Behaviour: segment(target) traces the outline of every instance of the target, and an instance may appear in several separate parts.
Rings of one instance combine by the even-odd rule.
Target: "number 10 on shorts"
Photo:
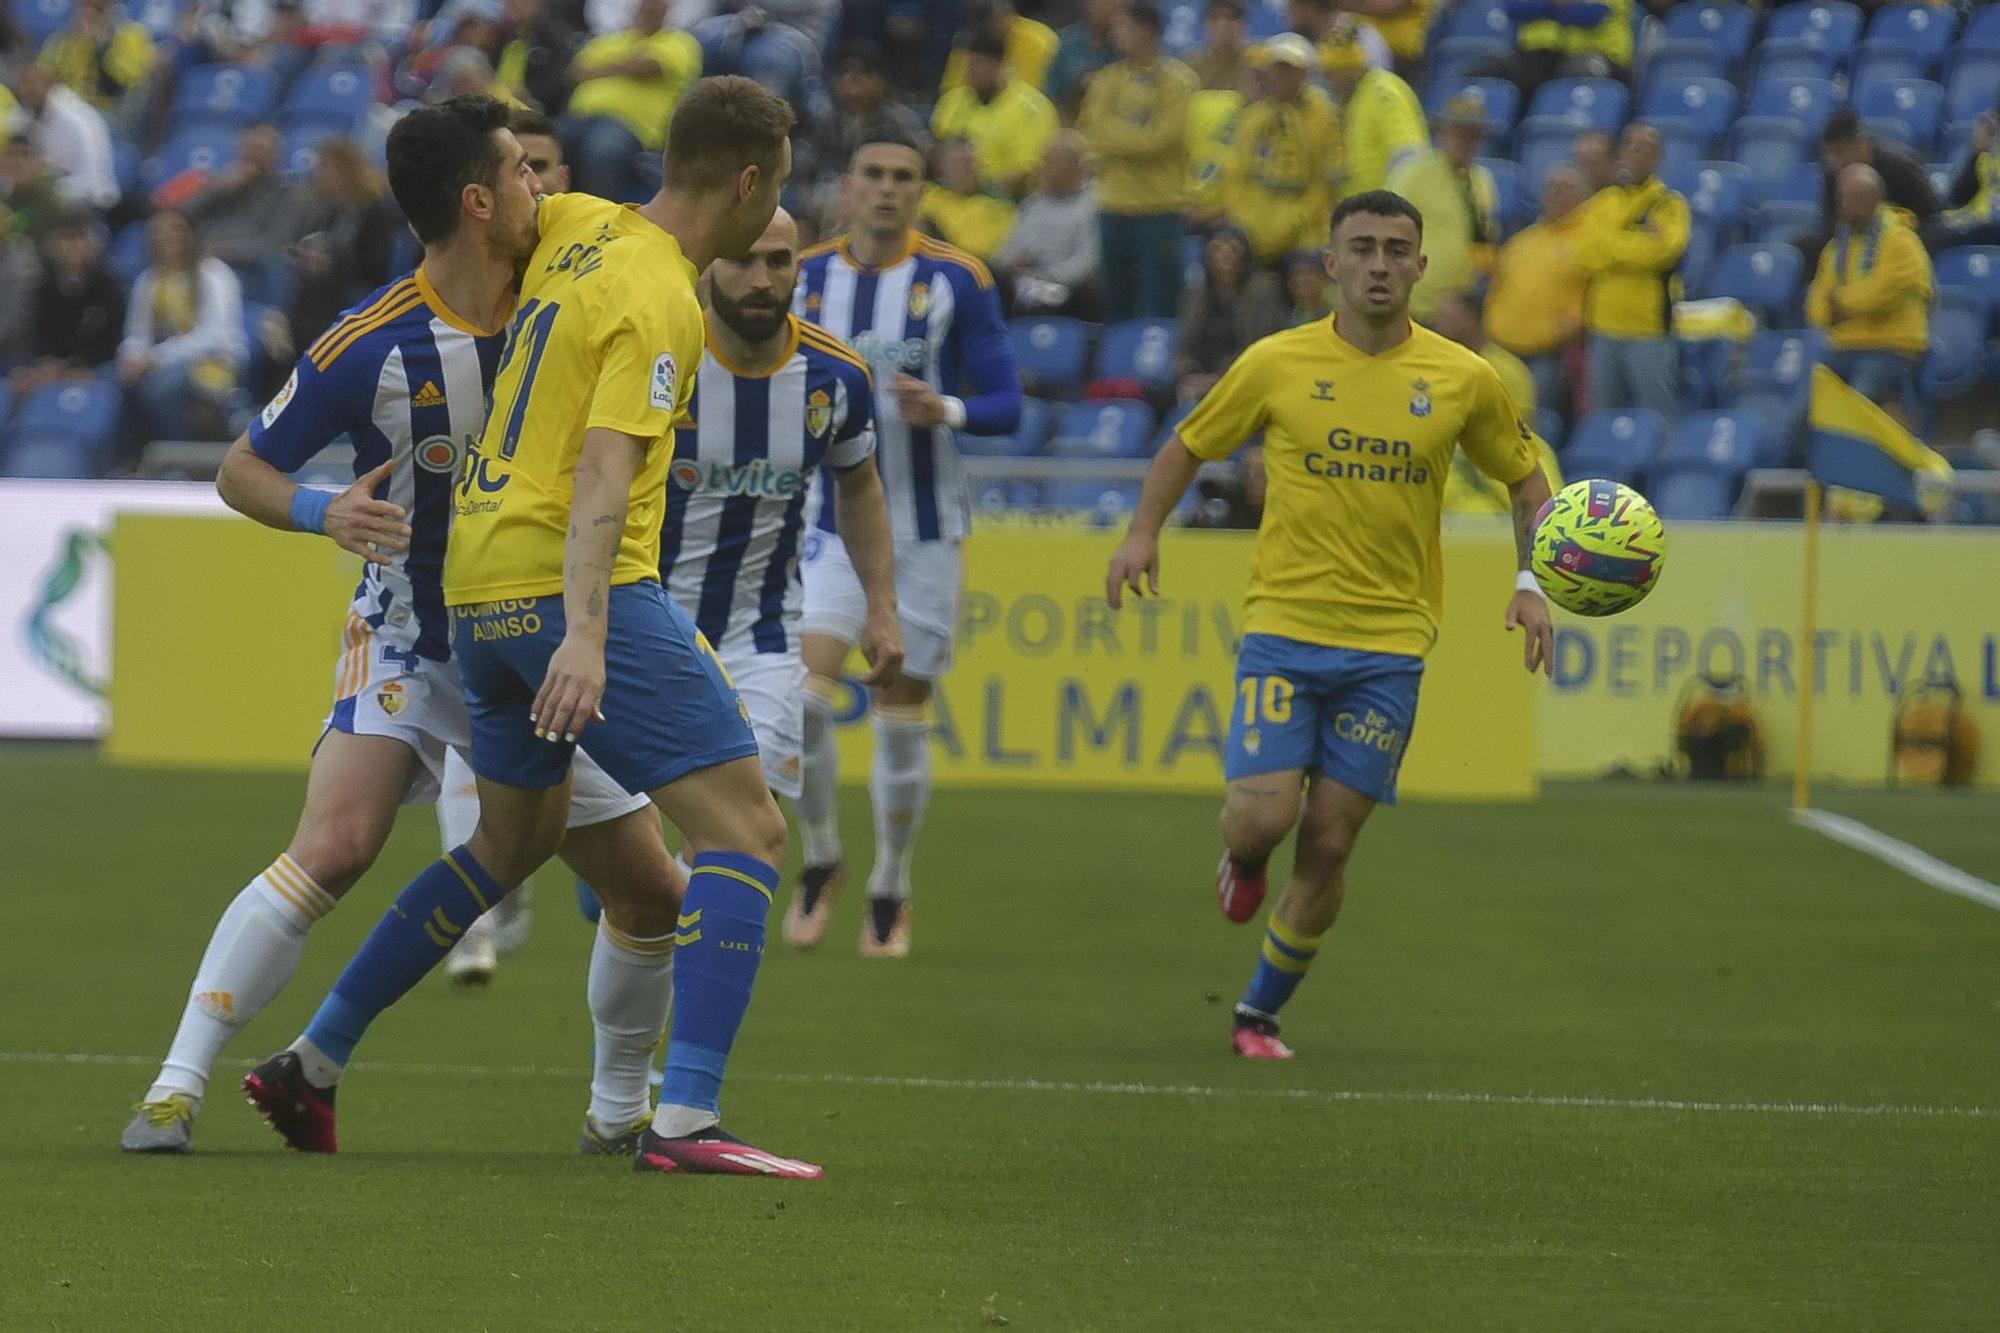
[[[1238,683],[1242,710],[1242,721],[1245,726],[1255,725],[1260,721],[1271,724],[1284,724],[1292,718],[1293,683],[1281,676],[1246,676]]]

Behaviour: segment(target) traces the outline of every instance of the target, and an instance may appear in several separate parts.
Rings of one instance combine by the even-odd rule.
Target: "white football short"
[[[461,751],[469,751],[471,736],[469,717],[456,667],[399,651],[375,639],[360,622],[350,620],[345,649],[336,670],[336,702],[324,728],[352,734],[388,736],[409,745],[420,761],[403,798],[403,804],[436,803],[458,783],[469,781],[471,771]],[[626,792],[580,750],[576,751],[569,828],[605,822],[649,805],[646,795]]]
[[[718,657],[748,712],[767,786],[778,795],[797,800],[802,790],[804,691],[807,672],[799,652],[757,653],[747,633],[718,647]]]
[[[951,669],[963,588],[962,543],[952,539],[898,543],[895,548],[896,589],[905,650],[904,675],[933,682]],[[828,635],[849,644],[857,643],[866,618],[866,596],[843,543],[835,536],[813,530],[806,539],[803,562],[803,632]]]

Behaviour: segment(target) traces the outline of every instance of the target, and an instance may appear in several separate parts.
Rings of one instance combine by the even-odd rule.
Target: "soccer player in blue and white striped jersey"
[[[909,950],[910,857],[931,789],[929,700],[933,684],[950,668],[962,586],[962,544],[970,530],[970,504],[955,433],[1000,434],[1017,428],[1023,399],[1019,377],[991,275],[976,257],[912,230],[923,193],[924,157],[920,147],[893,125],[869,130],[851,161],[846,184],[854,227],[847,235],[806,253],[796,309],[854,346],[875,372],[878,456],[895,538],[896,592],[906,651],[902,675],[874,690],[875,755],[871,780],[877,856],[869,878],[870,911],[860,950],[868,956],[899,957]],[[833,733],[834,684],[862,630],[866,610],[860,583],[830,506],[816,518],[825,538],[808,549],[805,567],[805,659],[811,674],[806,712],[805,781],[800,807],[806,868],[787,919],[787,938],[808,948],[820,940],[843,871],[833,790],[838,766]]]

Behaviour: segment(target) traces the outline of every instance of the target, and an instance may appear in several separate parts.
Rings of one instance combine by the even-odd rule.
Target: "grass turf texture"
[[[1286,1019],[1301,1058],[1287,1066],[1247,1066],[1226,1054],[1227,1008],[1246,980],[1258,933],[1223,922],[1212,903],[1213,800],[943,792],[917,860],[916,954],[902,965],[855,958],[862,894],[852,888],[822,953],[794,957],[774,938],[725,1102],[731,1124],[760,1144],[827,1162],[824,1184],[663,1179],[571,1155],[584,1102],[589,1033],[582,992],[588,938],[560,875],[542,877],[534,938],[485,992],[456,992],[437,977],[376,1026],[343,1090],[340,1157],[288,1155],[233,1091],[241,1065],[290,1039],[401,879],[436,853],[430,813],[410,811],[377,872],[314,936],[302,974],[230,1051],[186,1161],[122,1157],[115,1138],[163,1050],[214,916],[289,836],[302,784],[286,778],[123,772],[61,749],[0,749],[10,841],[0,922],[0,1326],[320,1326],[754,1329],[1506,1328],[1988,1328],[2000,1303],[2000,1069],[1994,1058],[2000,914],[1933,891],[1787,823],[1777,794],[1642,786],[1556,788],[1535,807],[1412,805],[1377,818],[1358,856],[1348,914]],[[1913,841],[1959,839],[1967,870],[1994,876],[1990,799],[1854,796],[1825,802]],[[1433,1092],[1987,1108],[1986,1116],[1694,1110],[1417,1100]],[[1154,1092],[1001,1086],[1021,1081],[1143,1083]],[[849,792],[844,813],[865,869],[865,800]],[[35,1052],[141,1057],[98,1064],[21,1060]]]

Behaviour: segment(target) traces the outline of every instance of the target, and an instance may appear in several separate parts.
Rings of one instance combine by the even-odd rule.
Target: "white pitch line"
[[[1840,844],[1862,852],[1930,886],[2000,911],[2000,885],[1995,885],[1856,820],[1822,810],[1810,808],[1793,812],[1793,820]]]
[[[1136,1082],[1046,1080],[1027,1078],[977,1078],[739,1071],[728,1076],[735,1081],[817,1086],[949,1091],[1041,1093],[1192,1099],[1230,1099],[1416,1105],[1488,1106],[1661,1112],[1953,1119],[2000,1119],[2000,1108],[1971,1105],[1729,1100],[1688,1098],[1620,1097],[1606,1095],[1280,1088],[1235,1088],[1205,1085],[1171,1085]],[[358,1061],[354,1069],[411,1077],[518,1077],[584,1079],[589,1072],[578,1068],[520,1065],[438,1064]],[[155,1057],[101,1053],[0,1052],[0,1064],[109,1066],[150,1068],[158,1065]]]

